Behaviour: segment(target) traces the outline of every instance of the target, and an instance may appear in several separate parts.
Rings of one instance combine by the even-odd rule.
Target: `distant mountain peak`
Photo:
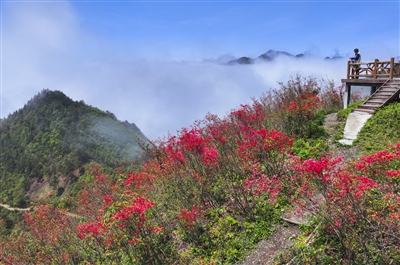
[[[264,53],[262,54],[256,58],[242,57],[238,58],[240,59],[235,59],[231,60],[227,63],[228,65],[243,64],[252,64],[258,62],[270,62],[274,60],[278,57],[280,56],[284,56],[294,58],[302,58],[306,55],[302,54],[300,54],[294,55],[289,53],[285,51],[276,51],[271,49]]]

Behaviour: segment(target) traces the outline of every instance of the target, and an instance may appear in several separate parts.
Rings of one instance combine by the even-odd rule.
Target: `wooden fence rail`
[[[348,61],[347,72],[347,79],[357,79],[361,77],[366,78],[371,78],[375,79],[382,78],[387,79],[400,78],[400,61],[395,63],[393,58],[391,58],[390,61],[380,61],[376,58],[374,62],[370,62],[364,63],[365,62],[357,63],[353,63],[350,61]]]

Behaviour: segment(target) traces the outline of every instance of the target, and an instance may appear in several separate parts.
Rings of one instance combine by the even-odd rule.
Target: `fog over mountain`
[[[281,56],[267,63],[256,63],[249,65],[227,65],[211,62],[163,61],[138,60],[134,61],[111,60],[98,62],[81,62],[66,57],[63,65],[49,58],[38,63],[34,68],[25,72],[24,77],[17,82],[9,80],[6,75],[4,80],[2,112],[4,116],[20,108],[38,91],[44,88],[55,90],[60,90],[75,100],[83,100],[88,104],[114,113],[118,119],[135,123],[148,138],[152,139],[164,136],[169,133],[176,134],[177,130],[191,125],[195,120],[203,118],[208,112],[223,116],[232,109],[242,104],[251,102],[251,97],[258,97],[264,92],[270,89],[279,87],[277,82],[285,81],[296,74],[334,80],[336,85],[340,85],[340,79],[345,77],[346,71],[346,59],[326,61],[321,58],[307,57],[300,60],[285,56]],[[55,71],[55,65],[57,71],[64,74],[50,76],[49,72]],[[13,68],[18,68],[17,63],[9,66]]]
[[[334,80],[336,85],[340,85],[340,79],[345,78],[347,58],[353,55],[353,47],[359,47],[364,61],[387,60],[398,55],[398,29],[376,25],[367,28],[358,20],[360,24],[350,28],[348,21],[317,19],[314,15],[325,17],[325,12],[314,12],[316,7],[325,10],[338,8],[340,14],[352,12],[345,3],[346,10],[335,3],[293,3],[293,8],[266,17],[263,9],[280,10],[284,3],[199,3],[171,3],[123,1],[112,2],[48,1],[5,1],[2,6],[2,73],[0,111],[1,118],[23,107],[26,102],[43,89],[60,90],[74,100],[81,100],[100,109],[114,113],[119,120],[135,123],[149,139],[160,137],[191,125],[197,119],[201,119],[209,112],[222,116],[241,104],[251,102],[251,97],[258,97],[267,90],[278,87],[277,82],[284,82],[296,74]],[[359,7],[376,15],[377,7],[371,3]],[[240,58],[252,64],[225,64]],[[385,5],[380,14],[387,14],[392,5]],[[325,57],[340,57],[336,60],[324,60]],[[395,21],[397,12],[387,18]],[[345,32],[357,33],[358,38]],[[384,32],[373,30],[379,26]],[[325,31],[318,30],[320,25]]]

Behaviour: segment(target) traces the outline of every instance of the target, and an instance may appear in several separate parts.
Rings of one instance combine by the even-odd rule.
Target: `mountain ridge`
[[[0,121],[1,126],[0,181],[0,201],[15,206],[25,206],[30,200],[40,198],[38,192],[46,190],[46,195],[55,192],[59,196],[84,173],[85,164],[95,163],[111,168],[132,164],[132,161],[141,159],[141,145],[149,141],[136,125],[132,123],[119,121],[113,113],[90,106],[81,101],[74,101],[61,91],[44,89],[27,102],[24,107],[16,111]]]
[[[295,55],[292,54],[285,51],[276,51],[271,49],[266,52],[260,55],[256,58],[252,58],[245,56],[240,57],[236,59],[231,60],[226,63],[226,65],[245,64],[253,64],[259,62],[271,62],[278,58],[279,57],[283,56],[291,58],[295,58],[297,59],[304,58],[308,56],[306,53],[302,53]],[[329,57],[325,57],[324,59],[328,60],[344,58],[342,56],[336,55],[331,58]]]

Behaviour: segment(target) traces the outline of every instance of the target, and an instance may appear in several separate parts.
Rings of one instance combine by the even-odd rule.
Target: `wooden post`
[[[394,62],[394,58],[392,57],[390,61],[389,77],[389,79],[393,79]]]
[[[379,60],[377,59],[375,59],[374,63],[373,74],[373,78],[376,79],[377,79],[377,72],[378,64]]]
[[[350,61],[348,61],[347,68],[347,79],[350,79]]]

